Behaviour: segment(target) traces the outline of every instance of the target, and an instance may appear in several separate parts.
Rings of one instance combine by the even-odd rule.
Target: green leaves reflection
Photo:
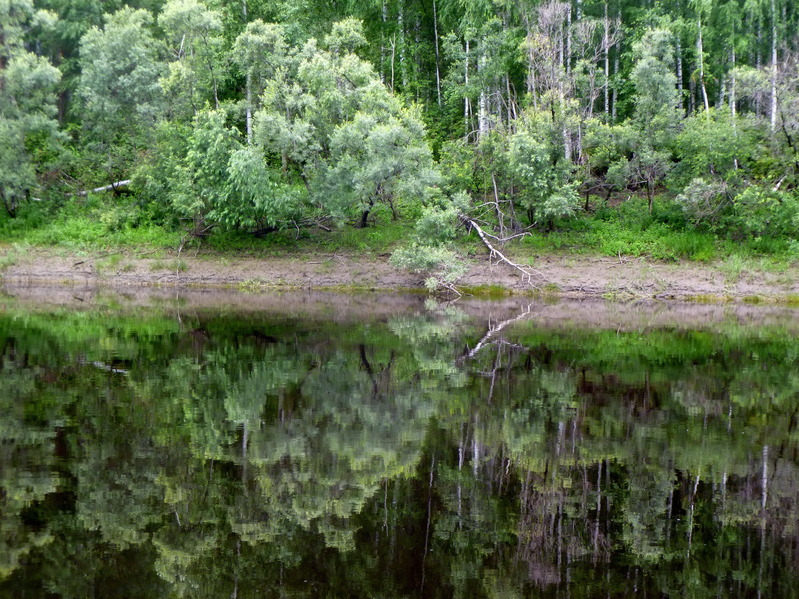
[[[199,314],[177,320],[166,311],[137,320],[120,312],[64,314],[24,310],[1,313],[0,508],[0,595],[113,596],[130,587],[141,597],[298,596],[538,596],[568,590],[572,596],[629,596],[643,592],[704,596],[795,593],[796,579],[792,567],[799,553],[797,453],[798,357],[791,336],[778,327],[686,331],[676,327],[630,332],[541,327],[526,313],[488,328],[453,308],[399,315],[384,322],[337,322]]]

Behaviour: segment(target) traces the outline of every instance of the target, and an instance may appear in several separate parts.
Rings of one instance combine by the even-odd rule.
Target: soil
[[[4,287],[55,285],[77,288],[100,287],[125,288],[147,286],[175,288],[209,288],[251,291],[301,289],[305,290],[350,289],[388,291],[424,289],[422,276],[400,271],[390,265],[387,256],[327,255],[258,258],[221,256],[209,257],[185,255],[160,258],[119,255],[89,255],[65,254],[61,251],[35,248],[24,251],[0,248],[0,264],[6,265],[0,274]],[[795,265],[777,272],[740,270],[723,264],[662,263],[638,259],[574,256],[551,256],[537,259],[529,277],[504,264],[490,263],[487,258],[473,260],[467,273],[458,283],[459,288],[473,294],[537,294],[577,299],[604,297],[614,299],[697,300],[706,302],[795,303],[799,300],[799,266]]]

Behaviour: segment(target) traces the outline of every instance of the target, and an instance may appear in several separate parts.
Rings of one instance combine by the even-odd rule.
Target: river
[[[767,307],[536,301],[525,299],[437,303],[420,296],[306,294],[114,293],[57,288],[0,300],[0,597],[386,597],[799,597],[799,311]]]

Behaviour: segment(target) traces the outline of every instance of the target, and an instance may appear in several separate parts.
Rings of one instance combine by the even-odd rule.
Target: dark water
[[[736,315],[683,318],[678,309],[665,319],[635,306],[616,318],[601,317],[606,305],[550,307],[531,305],[423,307],[419,299],[393,309],[384,302],[374,315],[362,308],[310,307],[299,317],[296,298],[288,298],[285,310],[194,309],[191,305],[128,308],[109,302],[90,308],[36,306],[8,300],[0,308],[0,593],[1,597],[677,597],[799,597],[799,353],[794,312],[753,325]],[[578,316],[597,312],[596,322]]]

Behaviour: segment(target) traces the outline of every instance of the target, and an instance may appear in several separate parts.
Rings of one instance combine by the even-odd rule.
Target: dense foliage
[[[0,8],[0,194],[6,210],[1,225],[8,231],[10,219],[26,215],[25,227],[37,227],[84,202],[84,190],[125,182],[110,191],[131,193],[134,202],[115,199],[85,210],[114,230],[150,225],[202,235],[223,229],[264,234],[287,227],[352,225],[364,227],[382,217],[416,219],[426,210],[443,210],[462,191],[471,199],[452,213],[478,219],[502,238],[531,227],[550,232],[577,218],[605,219],[609,208],[632,197],[646,198],[647,224],[713,234],[730,240],[767,239],[762,250],[799,256],[799,138],[799,10],[790,0],[714,0],[650,2],[617,0],[352,1],[332,4],[320,1],[137,0],[124,7],[116,0],[4,0]]]

